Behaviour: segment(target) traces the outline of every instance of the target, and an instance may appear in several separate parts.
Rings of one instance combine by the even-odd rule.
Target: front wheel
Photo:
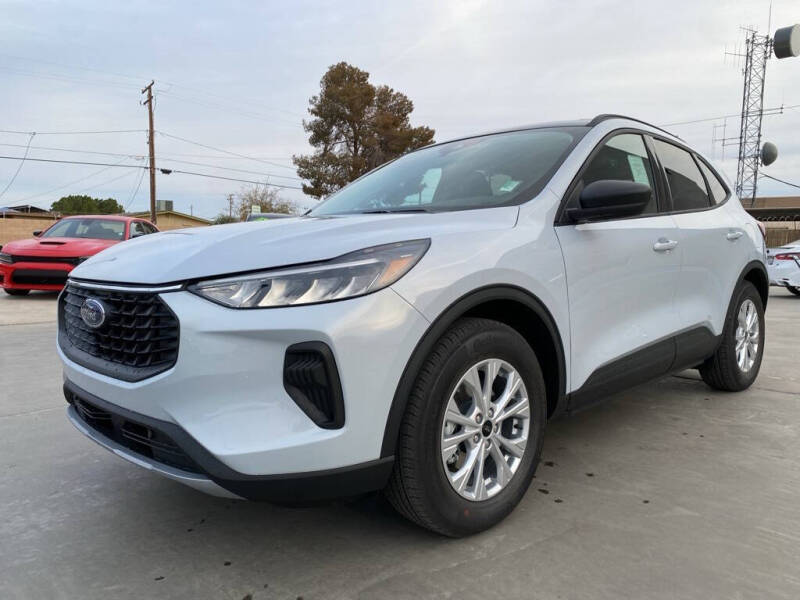
[[[714,355],[698,369],[704,381],[713,388],[725,391],[740,391],[749,387],[756,378],[759,372],[764,350],[764,312],[762,300],[756,288],[750,283],[745,281],[737,289],[726,319],[721,343]]]
[[[535,353],[520,334],[504,324],[486,319],[469,318],[458,321],[439,341],[422,366],[409,399],[399,438],[394,471],[385,493],[390,501],[401,514],[422,526],[442,534],[455,537],[476,533],[495,525],[509,514],[525,494],[539,461],[546,417],[546,399],[544,381]]]
[[[788,286],[785,286],[791,293],[795,295],[800,296],[800,287],[786,285]]]

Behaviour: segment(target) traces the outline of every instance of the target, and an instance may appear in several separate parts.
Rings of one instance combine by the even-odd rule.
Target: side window
[[[577,198],[582,190],[591,183],[601,180],[621,180],[647,184],[651,189],[651,199],[642,214],[653,214],[658,212],[652,166],[642,136],[637,134],[625,133],[613,137],[605,143],[587,166],[575,191],[571,200],[577,202]]]
[[[154,226],[149,223],[144,222],[146,223],[143,223],[143,227],[144,227],[146,232],[149,234],[157,233],[158,231]]]
[[[721,182],[718,177],[703,161],[698,159],[698,163],[706,178],[713,203],[718,204],[722,203],[726,198],[728,194],[726,189]]]
[[[131,238],[145,235],[150,232],[147,231],[143,223],[139,221],[136,221],[131,224],[131,231],[130,236]]]
[[[680,211],[708,208],[711,204],[703,177],[694,159],[690,153],[672,144],[655,139],[654,142],[658,156],[664,168],[672,199],[673,210]]]

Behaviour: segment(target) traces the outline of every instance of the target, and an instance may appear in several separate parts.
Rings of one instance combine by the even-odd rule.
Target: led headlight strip
[[[430,239],[420,239],[370,247],[340,256],[331,260],[288,269],[278,269],[204,281],[188,286],[189,291],[217,303],[233,308],[263,308],[309,304],[341,300],[367,294],[389,286],[406,274],[422,257],[430,245]]]

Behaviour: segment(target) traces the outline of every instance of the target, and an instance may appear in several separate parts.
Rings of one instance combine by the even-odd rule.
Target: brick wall
[[[0,246],[8,242],[20,239],[32,238],[32,232],[36,230],[41,230],[45,229],[54,223],[53,217],[47,218],[16,215],[12,217],[7,215],[4,217],[0,215]]]

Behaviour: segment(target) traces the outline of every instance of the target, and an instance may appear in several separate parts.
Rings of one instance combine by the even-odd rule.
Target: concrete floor
[[[0,327],[0,599],[43,598],[310,599],[327,598],[563,598],[567,599],[800,598],[800,299],[774,288],[767,315],[767,352],[760,377],[752,389],[738,395],[713,392],[690,372],[619,395],[594,409],[550,424],[538,476],[517,510],[499,527],[465,540],[445,540],[406,523],[377,499],[298,509],[210,498],[141,470],[89,442],[66,421],[54,340],[52,300],[0,298],[0,322],[23,321]]]

